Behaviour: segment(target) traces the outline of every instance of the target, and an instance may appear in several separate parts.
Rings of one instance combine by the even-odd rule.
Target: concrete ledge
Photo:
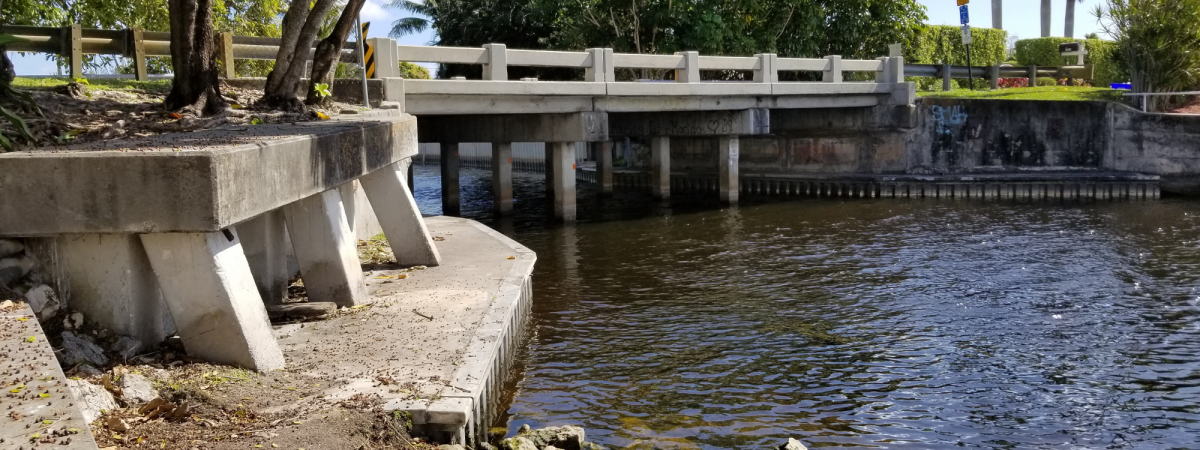
[[[626,113],[610,113],[608,117],[610,140],[626,137],[687,136],[704,136],[759,135],[770,133],[771,112],[767,109],[751,109],[734,111],[709,111]]]
[[[216,231],[344,183],[417,154],[416,118],[393,111],[341,120],[223,128],[200,132],[161,135],[141,139],[108,141],[76,147],[0,154],[0,236],[40,236],[73,233],[128,233]]]
[[[422,116],[418,122],[418,135],[420,142],[439,142],[450,143],[473,142],[594,142],[608,140],[608,117],[605,113],[583,112],[564,114],[491,114]]]

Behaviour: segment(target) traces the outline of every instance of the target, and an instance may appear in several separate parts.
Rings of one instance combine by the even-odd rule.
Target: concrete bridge
[[[452,215],[459,214],[459,143],[491,142],[496,213],[512,212],[511,147],[512,142],[546,142],[546,167],[556,217],[566,221],[575,220],[575,147],[583,142],[595,149],[597,181],[607,193],[613,186],[612,141],[633,137],[652,141],[651,189],[656,198],[669,199],[671,188],[671,138],[709,138],[718,142],[719,152],[712,164],[719,168],[718,194],[724,203],[738,203],[739,137],[772,134],[772,114],[831,108],[911,107],[915,98],[915,84],[904,82],[904,62],[899,55],[868,60],[851,60],[836,56],[807,59],[764,54],[745,57],[703,56],[694,51],[669,55],[620,54],[600,47],[579,52],[511,50],[499,43],[477,48],[399,46],[386,39],[373,39],[379,68],[387,101],[403,101],[404,112],[418,116],[419,142],[440,144],[441,153],[443,212]],[[395,78],[399,73],[386,73],[401,61],[481,65],[483,79],[416,80]],[[514,66],[583,69],[584,81],[509,80],[508,68]],[[623,81],[617,78],[618,69],[674,71],[674,81]],[[747,81],[702,81],[702,71],[742,72]],[[819,72],[821,81],[806,82],[780,81],[779,72]]]

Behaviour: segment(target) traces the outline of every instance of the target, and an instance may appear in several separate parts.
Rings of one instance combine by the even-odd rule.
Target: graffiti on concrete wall
[[[939,134],[950,134],[953,127],[967,123],[968,116],[961,105],[953,105],[945,107],[938,105],[931,106],[931,115],[935,125],[936,132]]]

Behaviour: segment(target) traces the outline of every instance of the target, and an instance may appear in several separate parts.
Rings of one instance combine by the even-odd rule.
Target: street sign
[[[962,25],[962,43],[965,45],[969,45],[972,43],[972,39],[971,30],[969,25]]]
[[[959,6],[963,6],[968,4],[969,2],[969,0],[957,0],[957,5]]]
[[[969,24],[969,19],[968,6],[965,4],[959,7],[960,13],[960,23],[964,25]]]

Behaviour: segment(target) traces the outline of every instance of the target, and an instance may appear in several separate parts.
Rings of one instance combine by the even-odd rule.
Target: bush
[[[1001,89],[1012,88],[1024,88],[1029,86],[1028,82],[1028,78],[1001,78],[998,83],[998,85]]]
[[[399,65],[402,77],[408,79],[431,79],[430,74],[427,69],[414,63],[401,61]]]
[[[1115,60],[1116,43],[1097,39],[1080,39],[1057,37],[1046,37],[1042,38],[1018,40],[1016,44],[1017,65],[1022,66],[1036,65],[1041,66],[1056,66],[1075,65],[1078,60],[1074,57],[1063,57],[1059,52],[1059,45],[1063,43],[1076,42],[1082,42],[1089,54],[1085,56],[1085,63],[1094,65],[1094,74],[1093,83],[1106,86],[1111,83],[1125,81],[1129,77],[1121,68],[1119,62]]]
[[[967,57],[965,49],[961,42],[961,28],[956,26],[922,26],[917,32],[919,38],[913,48],[905,48],[905,59],[907,63],[920,64],[933,64],[948,63],[956,65],[967,65]],[[987,66],[999,63],[1006,59],[1006,51],[1007,35],[1006,31],[987,28],[972,28],[971,63],[975,66]]]
[[[935,77],[906,77],[905,82],[914,82],[918,91],[926,92],[933,91],[942,91],[942,79]]]
[[[1196,25],[1200,20],[1200,0],[1107,0],[1105,5],[1096,9],[1104,31],[1117,39],[1116,58],[1128,72],[1134,92],[1168,92],[1194,89],[1200,82],[1200,29]],[[1164,100],[1160,97],[1150,97],[1150,110],[1156,110]]]
[[[986,78],[981,78],[979,74],[977,74],[973,81],[966,78],[954,79],[954,83],[958,89],[972,89],[972,87],[976,90],[985,90],[990,89],[990,81]]]
[[[1038,87],[1049,86],[1056,86],[1058,83],[1056,79],[1048,77],[1040,77],[1036,79],[1036,84]]]

